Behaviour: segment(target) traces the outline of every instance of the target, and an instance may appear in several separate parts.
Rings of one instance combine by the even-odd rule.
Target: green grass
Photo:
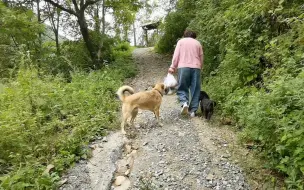
[[[111,130],[117,126],[119,102],[116,98],[115,92],[122,83],[125,78],[136,76],[136,68],[130,56],[130,51],[125,51],[122,53],[117,53],[116,61],[112,63],[104,69],[88,73],[82,72],[76,72],[72,73],[72,80],[69,84],[61,76],[45,76],[38,72],[34,67],[30,68],[21,68],[16,79],[0,87],[0,187],[6,189],[54,189],[63,171],[79,160],[87,158],[89,151],[88,146],[89,142],[98,136],[102,136],[106,134],[107,130]],[[52,164],[55,167],[49,172],[44,173],[47,166]]]

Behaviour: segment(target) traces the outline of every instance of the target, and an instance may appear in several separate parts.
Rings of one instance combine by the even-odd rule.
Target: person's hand
[[[175,69],[171,67],[167,70],[169,71],[167,72],[173,74],[175,71]]]

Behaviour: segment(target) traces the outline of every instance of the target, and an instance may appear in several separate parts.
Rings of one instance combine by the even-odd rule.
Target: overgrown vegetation
[[[260,0],[254,1],[246,0],[242,1],[234,0],[200,0],[196,2],[195,16],[187,27],[194,30],[199,34],[198,38],[204,46],[205,59],[203,88],[219,103],[222,110],[223,116],[232,116],[236,124],[242,129],[241,140],[254,142],[259,147],[258,151],[269,160],[267,167],[286,175],[286,188],[291,189],[303,189],[304,177],[304,92],[304,52],[304,6],[303,1],[297,0],[288,1],[282,0],[266,1]],[[171,19],[167,19],[165,25],[166,30],[164,36],[169,33],[180,24]],[[172,51],[172,44],[165,41],[160,41],[158,46],[161,52]],[[174,37],[180,35],[180,30],[176,30]],[[183,11],[178,9],[173,15],[177,15]]]
[[[0,164],[1,174],[7,174],[0,178],[2,187],[6,189],[18,189],[29,188],[42,189],[49,188],[59,179],[59,175],[64,169],[80,159],[87,157],[88,149],[88,142],[96,137],[104,134],[106,129],[111,129],[116,124],[118,107],[119,103],[116,99],[115,92],[125,78],[134,76],[135,72],[135,68],[130,57],[126,55],[122,56],[110,66],[103,70],[86,73],[81,71],[72,73],[71,82],[67,83],[63,77],[47,75],[42,77],[29,58],[23,55],[21,60],[22,66],[17,75],[16,79],[2,86],[0,96],[0,131],[1,135],[0,140]],[[52,164],[56,167],[51,173],[42,174],[48,164]]]
[[[105,134],[107,130],[112,129],[117,123],[117,114],[119,103],[116,98],[115,92],[125,79],[136,75],[136,68],[131,58],[131,47],[118,36],[112,38],[98,30],[89,31],[90,39],[94,39],[93,47],[98,47],[100,61],[98,65],[92,59],[83,39],[71,41],[66,40],[58,44],[51,40],[46,40],[42,37],[46,28],[29,8],[14,1],[4,4],[0,2],[0,135],[0,189],[53,189],[57,187],[61,174],[74,163],[82,159],[86,159],[90,154],[88,143],[96,138]]]
[[[156,46],[156,51],[160,53],[165,53],[169,52],[172,53],[176,44],[178,39],[183,35],[184,31],[187,27],[192,18],[194,17],[195,13],[193,10],[195,10],[195,1],[193,0],[185,1],[187,0],[180,0],[177,5],[178,11],[170,13],[165,19],[165,23],[161,25],[161,30],[163,31],[163,35],[161,36],[159,41]]]

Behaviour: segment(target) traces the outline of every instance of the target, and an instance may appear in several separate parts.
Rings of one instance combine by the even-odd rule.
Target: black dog
[[[207,93],[203,91],[201,91],[200,94],[200,99],[199,97],[201,109],[202,113],[204,113],[206,119],[209,120],[210,120],[211,116],[213,115],[214,107],[216,106],[216,102],[215,102],[211,100],[210,99]]]

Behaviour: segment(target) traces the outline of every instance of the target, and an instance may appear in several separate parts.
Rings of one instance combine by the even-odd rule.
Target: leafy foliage
[[[5,4],[0,3],[0,132],[0,189],[55,189],[63,171],[74,163],[89,156],[90,152],[87,145],[98,136],[104,135],[108,129],[112,129],[117,123],[117,114],[119,103],[116,99],[115,92],[125,78],[132,77],[136,74],[136,68],[131,59],[131,48],[129,44],[122,41],[118,38],[112,38],[106,35],[101,35],[99,31],[88,31],[94,49],[98,50],[98,58],[103,61],[98,65],[93,62],[84,40],[72,41],[65,41],[60,44],[45,40],[42,36],[45,26],[39,23],[34,13],[21,3],[20,7],[11,2]]]
[[[286,184],[288,189],[303,189],[304,169],[303,113],[304,99],[303,91],[304,45],[303,2],[298,0],[288,1],[283,0],[267,1],[260,0],[254,1],[247,0],[243,1],[233,0],[201,0],[196,3],[198,7],[195,12],[195,16],[187,27],[198,32],[198,40],[203,43],[205,58],[203,88],[220,104],[223,114],[233,116],[235,121],[243,130],[240,135],[242,140],[255,142],[260,145],[260,150],[269,161],[268,167],[276,170],[286,175]],[[166,23],[164,36],[168,35],[170,30],[177,27],[173,21]],[[159,45],[163,43],[164,51],[171,52],[173,47],[172,42],[160,41]],[[180,14],[181,10],[177,10],[175,14]],[[170,41],[175,41],[177,37]]]
[[[179,1],[178,4],[179,11],[174,12],[170,13],[165,19],[165,22],[161,27],[163,31],[163,34],[160,39],[156,46],[156,51],[160,53],[173,52],[174,50],[174,46],[177,42],[177,39],[181,37],[182,36],[184,31],[187,27],[190,21],[194,15],[195,5],[195,1],[191,0],[192,1]]]
[[[17,77],[1,87],[0,98],[0,153],[0,175],[4,175],[0,178],[0,187],[7,189],[22,189],[26,188],[45,189],[49,189],[56,185],[63,170],[78,160],[87,158],[89,152],[87,146],[89,141],[93,139],[97,136],[104,135],[107,129],[113,128],[117,123],[117,114],[119,103],[116,99],[115,92],[125,78],[133,76],[136,71],[130,56],[130,51],[124,54],[120,54],[116,61],[109,66],[102,70],[87,73],[82,71],[73,72],[71,75],[71,82],[67,82],[63,77],[58,76],[46,75],[40,72],[27,54],[23,54],[20,58],[20,63],[21,67],[18,72]],[[48,164],[54,164],[55,168],[50,174],[42,174]]]
[[[33,49],[33,52],[38,52],[35,48],[37,43],[38,33],[43,32],[44,27],[34,20],[35,18],[33,12],[29,10],[25,11],[21,11],[17,9],[10,9],[4,6],[1,1],[0,6],[0,64],[0,78],[8,77],[11,75],[12,71],[18,68],[18,64],[15,60],[16,51],[25,47]],[[23,47],[19,46],[23,45]]]

